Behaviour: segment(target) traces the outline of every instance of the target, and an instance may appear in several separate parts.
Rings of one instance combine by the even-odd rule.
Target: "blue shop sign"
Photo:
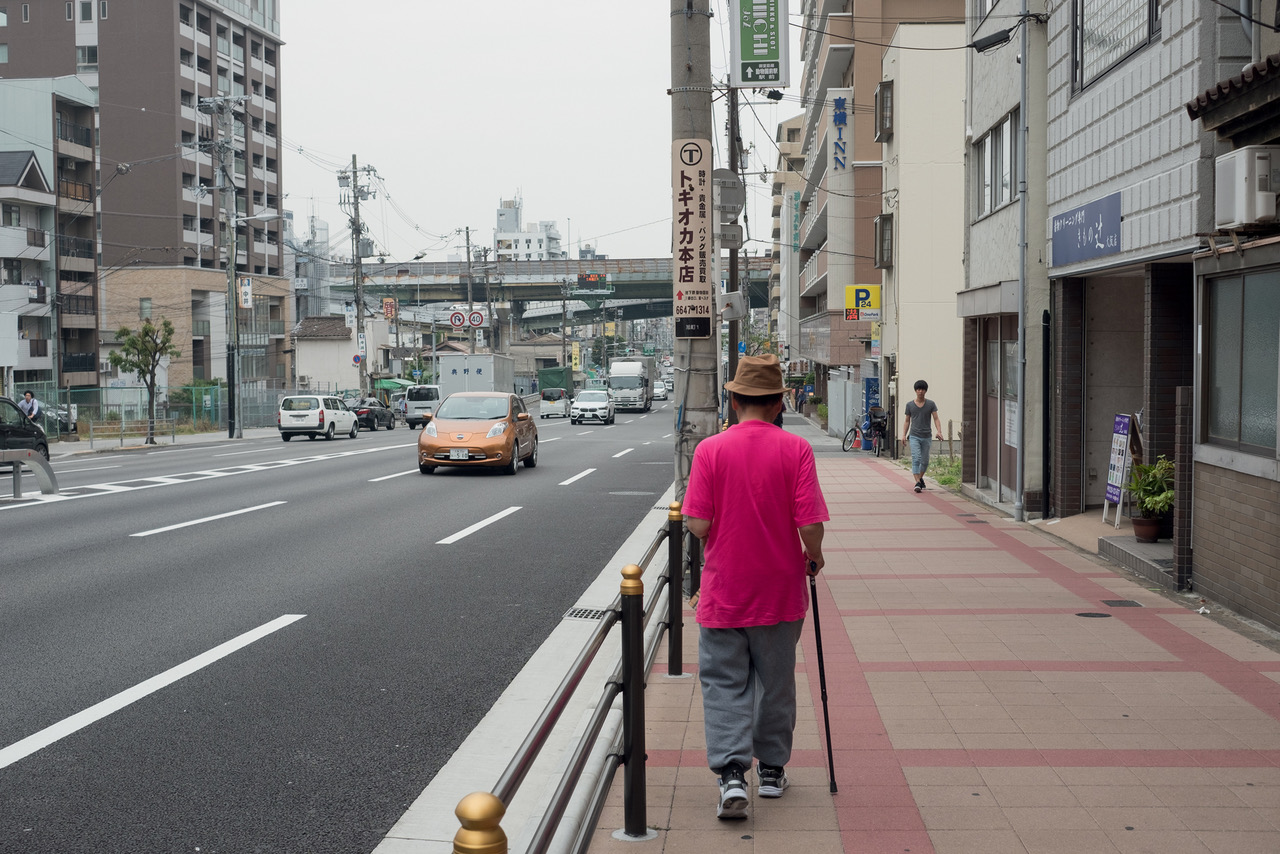
[[[1120,234],[1121,224],[1121,193],[1115,193],[1106,197],[1086,204],[1052,218],[1053,267],[1059,267],[1121,252]]]

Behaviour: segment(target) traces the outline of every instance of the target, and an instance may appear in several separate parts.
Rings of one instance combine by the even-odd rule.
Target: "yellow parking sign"
[[[856,311],[856,318],[862,320],[881,320],[881,285],[850,285],[845,287],[845,297],[846,315],[850,314],[850,310]]]

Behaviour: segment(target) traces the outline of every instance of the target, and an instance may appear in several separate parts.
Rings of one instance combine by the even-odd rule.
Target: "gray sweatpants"
[[[801,635],[803,620],[764,626],[727,629],[699,628],[699,672],[703,698],[705,734],[709,767],[717,772],[732,761],[750,769],[753,756],[763,763],[777,767],[785,766],[790,759],[796,718],[795,649]]]

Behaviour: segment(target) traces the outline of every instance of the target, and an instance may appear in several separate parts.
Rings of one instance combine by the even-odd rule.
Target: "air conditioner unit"
[[[1255,224],[1275,222],[1277,212],[1276,188],[1280,186],[1280,146],[1246,146],[1218,157],[1215,163],[1215,228],[1229,230]]]
[[[297,381],[300,386],[304,386],[309,385],[310,381],[309,376],[305,375],[300,375],[297,377]]]
[[[109,360],[100,360],[99,368],[99,372],[104,375],[113,376],[114,374],[114,368]]]

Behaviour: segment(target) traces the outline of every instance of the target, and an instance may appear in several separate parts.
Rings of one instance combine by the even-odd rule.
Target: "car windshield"
[[[447,420],[493,420],[508,417],[510,405],[507,397],[469,397],[455,396],[446,399],[436,411],[436,418]]]
[[[605,403],[609,400],[607,393],[602,391],[587,391],[582,393],[577,397],[576,402],[581,403]]]
[[[439,400],[439,389],[432,387],[419,386],[409,388],[407,392],[407,399],[410,401],[417,401],[419,402]]]
[[[318,408],[317,400],[313,398],[286,398],[281,405],[281,409],[285,411],[310,411]]]

